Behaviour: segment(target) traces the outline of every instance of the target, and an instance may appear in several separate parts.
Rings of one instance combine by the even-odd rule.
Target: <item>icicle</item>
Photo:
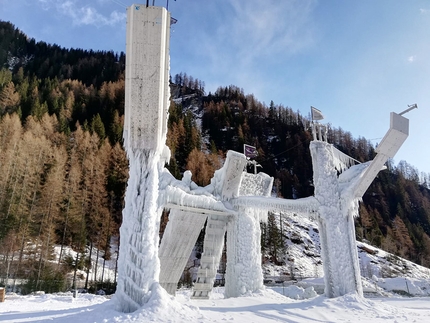
[[[360,162],[353,158],[347,155],[336,148],[332,145],[331,146],[334,165],[337,171],[341,173],[350,167]]]

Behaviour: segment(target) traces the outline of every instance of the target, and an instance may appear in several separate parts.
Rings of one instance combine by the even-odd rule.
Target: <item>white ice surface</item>
[[[158,194],[160,157],[149,151],[130,150],[127,151],[130,162],[130,173],[125,196],[125,207],[123,211],[123,219],[120,231],[120,245],[118,265],[118,271],[117,290],[115,296],[116,308],[124,312],[132,312],[150,300],[157,291],[160,268],[160,264],[158,256],[160,211],[158,207]]]

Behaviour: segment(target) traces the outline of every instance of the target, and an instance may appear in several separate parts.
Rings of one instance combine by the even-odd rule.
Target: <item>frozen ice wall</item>
[[[261,235],[260,222],[267,220],[267,209],[259,207],[249,207],[243,204],[241,205],[236,205],[237,214],[232,215],[229,220],[227,228],[227,266],[226,270],[225,297],[236,297],[259,290],[263,287],[263,276],[261,264]],[[273,178],[264,173],[254,174],[250,174],[240,171],[241,177],[239,190],[239,194],[243,196],[247,196],[256,201],[260,196],[268,197],[271,193],[273,182]]]

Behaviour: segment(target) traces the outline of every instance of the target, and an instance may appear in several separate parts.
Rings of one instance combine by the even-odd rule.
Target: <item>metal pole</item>
[[[315,123],[312,121],[312,133],[314,141],[315,141],[317,140],[316,135]]]
[[[77,291],[76,278],[77,272],[78,260],[79,252],[77,252],[75,262],[74,274],[73,279],[73,286],[74,290],[73,295],[74,298],[77,298]]]
[[[402,115],[416,108],[418,108],[417,105],[418,104],[411,104],[413,105],[408,105],[409,108],[404,111],[398,114],[401,115]]]

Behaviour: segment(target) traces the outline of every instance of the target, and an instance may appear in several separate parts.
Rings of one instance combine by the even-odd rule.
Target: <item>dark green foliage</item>
[[[48,79],[58,78],[59,80],[70,79],[78,80],[88,86],[100,87],[102,83],[117,80],[124,69],[125,59],[124,53],[116,54],[110,51],[97,51],[97,52],[79,49],[66,49],[56,45],[50,45],[42,41],[36,43],[34,39],[28,39],[27,36],[14,27],[11,23],[0,21],[0,67],[5,67],[11,69],[16,72],[23,66],[25,76],[35,76],[40,79]]]
[[[95,115],[97,116],[94,116],[91,122],[91,131],[96,133],[97,134],[99,138],[103,140],[105,137],[106,136],[105,129],[104,125],[99,114]]]
[[[82,254],[77,257],[70,254],[66,254],[68,255],[64,256],[63,263],[64,265],[69,271],[77,269],[78,270],[84,270],[89,267],[88,266],[89,258]]]
[[[46,293],[65,292],[67,289],[67,281],[66,272],[58,269],[55,265],[47,261],[42,263],[43,269],[39,277],[37,267],[40,264],[34,263],[32,267],[29,263],[26,269],[31,271],[26,282],[22,285],[16,287],[20,289],[22,294],[24,295],[39,291],[43,291]]]
[[[283,264],[283,259],[286,251],[285,244],[286,239],[282,231],[281,216],[278,214],[269,213],[267,223],[262,223],[261,226],[262,234],[261,243],[263,254],[268,255],[272,263],[279,265]]]

